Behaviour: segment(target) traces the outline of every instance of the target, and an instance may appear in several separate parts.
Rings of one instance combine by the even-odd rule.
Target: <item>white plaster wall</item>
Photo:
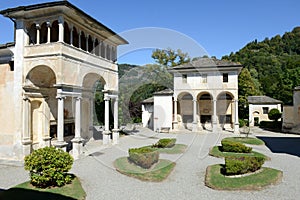
[[[168,127],[172,128],[172,112],[173,114],[172,107],[172,96],[154,96],[154,130],[160,129],[162,127]]]
[[[143,104],[142,107],[142,119],[143,127],[153,128],[153,121],[152,123],[153,117],[153,111],[154,107],[153,104]]]
[[[281,113],[281,105],[279,104],[258,104],[252,105],[254,104],[249,104],[249,115],[250,125],[254,126],[254,117],[259,117],[259,122],[264,121],[273,121],[268,118],[268,114],[263,114],[263,107],[268,107],[269,109],[269,111],[274,108],[278,109]],[[252,114],[255,112],[259,112],[259,114]]]

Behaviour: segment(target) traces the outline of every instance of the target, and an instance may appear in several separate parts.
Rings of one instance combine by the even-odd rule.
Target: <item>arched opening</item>
[[[78,49],[79,47],[79,36],[76,28],[74,26],[73,31],[73,46],[77,47]]]
[[[100,54],[99,49],[99,42],[97,38],[95,41],[95,50],[94,48],[95,55],[99,56],[99,52]]]
[[[217,98],[217,114],[219,119],[219,123],[220,123],[223,129],[226,124],[228,124],[232,125],[233,123],[234,115],[233,117],[234,112],[233,111],[234,107],[233,102],[233,96],[231,93],[227,92],[223,92],[219,94]]]
[[[51,37],[50,41],[52,42],[56,42],[58,41],[59,33],[59,25],[57,20],[53,22],[51,28]]]
[[[66,21],[65,23],[64,21],[64,42],[68,44],[70,44],[70,31],[69,26]]]
[[[42,24],[40,31],[40,44],[47,43],[48,32],[48,28],[46,22]]]
[[[104,94],[103,91],[106,83],[102,76],[98,74],[94,73],[90,73],[84,76],[83,83],[83,87],[86,91],[84,96],[87,96],[91,98],[82,98],[82,110],[86,111],[82,113],[82,136],[85,138],[89,138],[93,137],[95,139],[102,139],[102,135],[99,131],[99,129],[93,128],[93,130],[90,130],[89,127],[103,127],[100,129],[103,131],[105,116]],[[110,125],[113,121],[113,116],[109,108],[110,114]]]
[[[32,24],[29,29],[28,33],[29,39],[29,45],[33,45],[37,43],[37,35],[36,24]]]
[[[197,100],[198,98],[198,113],[200,118],[200,122],[204,125],[206,124],[210,124],[212,120],[213,110],[213,105],[212,101],[213,99],[211,94],[207,92],[204,92],[199,94]]]
[[[85,51],[87,50],[86,43],[86,37],[83,31],[82,30],[80,39],[81,41],[81,49]]]
[[[186,92],[185,93],[181,93],[178,97],[178,106],[179,104],[177,111],[180,115],[182,119],[180,120],[184,123],[192,123],[193,121],[193,98],[191,94]]]
[[[89,53],[93,53],[93,40],[91,36],[89,34],[88,41],[88,51]]]

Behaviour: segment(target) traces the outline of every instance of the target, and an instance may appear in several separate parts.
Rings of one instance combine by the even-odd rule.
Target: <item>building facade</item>
[[[128,43],[124,39],[67,1],[58,1],[54,2],[13,8],[0,11],[1,15],[11,19],[15,25],[15,42],[0,46],[0,94],[4,97],[0,101],[0,119],[1,123],[0,138],[0,158],[18,161],[35,149],[50,145],[65,148],[68,142],[72,141],[74,157],[78,157],[81,151],[82,142],[93,138],[94,87],[96,83],[100,82],[104,85],[105,107],[105,130],[103,134],[103,144],[110,143],[111,133],[109,126],[109,103],[113,102],[114,118],[113,142],[117,142],[118,138],[118,68],[115,62],[117,58],[117,46]]]
[[[222,129],[230,129],[237,133],[239,132],[238,113],[238,76],[242,68],[240,64],[212,58],[200,58],[188,63],[174,67],[169,70],[174,76],[174,82],[173,97],[169,98],[169,102],[162,105],[159,103],[163,101],[158,101],[159,106],[155,104],[155,94],[154,97],[154,108],[157,107],[163,108],[167,105],[172,105],[171,113],[169,109],[158,112],[154,112],[154,129],[160,129],[162,124],[159,119],[162,112],[164,116],[172,116],[172,124],[168,124],[172,130],[188,129],[192,131],[200,131],[204,129],[211,129],[215,132]]]

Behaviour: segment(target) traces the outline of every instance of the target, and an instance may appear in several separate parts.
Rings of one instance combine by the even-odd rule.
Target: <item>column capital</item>
[[[66,96],[62,95],[58,95],[57,94],[56,99],[61,100],[66,99]]]
[[[47,27],[51,27],[51,25],[50,21],[47,21],[46,23]]]
[[[35,25],[37,30],[40,30],[41,28],[40,24],[36,23],[36,25]]]

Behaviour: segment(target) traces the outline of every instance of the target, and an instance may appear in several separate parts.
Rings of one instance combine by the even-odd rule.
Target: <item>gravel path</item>
[[[265,146],[255,146],[254,149],[263,153],[270,157],[271,161],[266,162],[264,166],[269,166],[283,171],[283,182],[278,185],[272,186],[260,191],[216,191],[209,188],[204,185],[204,181],[206,166],[219,163],[224,163],[224,159],[215,158],[208,155],[209,147],[219,144],[222,138],[233,135],[232,133],[215,134],[211,133],[201,134],[191,133],[169,134],[158,134],[143,128],[138,134],[129,136],[121,137],[119,145],[111,146],[105,148],[98,142],[92,142],[85,147],[85,156],[74,163],[72,170],[81,180],[84,188],[87,193],[87,200],[110,199],[142,199],[146,200],[161,199],[165,200],[172,199],[230,199],[290,199],[299,199],[300,193],[300,157],[287,154],[277,153],[273,153]],[[176,165],[174,170],[166,180],[160,183],[144,182],[121,174],[116,171],[113,165],[113,161],[117,158],[127,156],[127,148],[138,147],[155,143],[158,139],[166,136],[178,138],[176,142],[188,145],[187,151],[181,155],[163,155],[160,157],[176,160]],[[28,180],[28,176],[26,172],[19,167],[14,168],[10,167],[0,166],[0,188],[6,189],[15,184]],[[285,135],[269,132],[265,132],[258,129],[252,134],[268,137],[272,136],[286,137],[291,135]],[[292,136],[300,140],[300,136]]]

